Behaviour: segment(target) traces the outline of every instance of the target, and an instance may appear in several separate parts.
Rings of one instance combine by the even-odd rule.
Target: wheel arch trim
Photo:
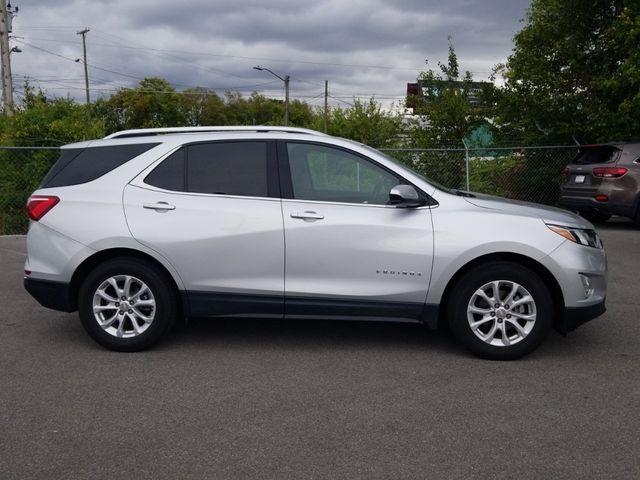
[[[180,278],[170,265],[167,265],[156,257],[146,252],[136,249],[128,247],[113,247],[102,250],[96,252],[84,259],[75,269],[69,284],[69,301],[72,308],[77,310],[79,289],[83,279],[89,274],[94,267],[111,259],[118,257],[133,257],[151,263],[162,271],[172,283],[178,298],[180,298],[180,292],[184,289]]]
[[[530,269],[539,276],[548,288],[552,298],[554,313],[554,323],[557,323],[562,318],[564,310],[564,296],[561,288],[558,282],[551,272],[541,263],[536,260],[521,254],[510,252],[494,252],[496,253],[485,254],[470,261],[460,267],[449,280],[443,292],[440,302],[439,314],[437,320],[437,325],[429,325],[432,327],[441,327],[448,321],[447,317],[448,305],[451,293],[461,277],[466,273],[480,265],[492,262],[508,262],[518,264]]]

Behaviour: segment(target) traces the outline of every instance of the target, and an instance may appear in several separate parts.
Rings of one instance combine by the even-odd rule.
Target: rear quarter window
[[[140,144],[94,147],[79,149],[63,149],[60,157],[45,177],[40,188],[60,187],[81,184],[93,181],[159,144],[159,143]]]
[[[152,171],[143,181],[147,184],[171,191],[186,191],[185,176],[185,149],[181,148],[167,157],[156,167]]]

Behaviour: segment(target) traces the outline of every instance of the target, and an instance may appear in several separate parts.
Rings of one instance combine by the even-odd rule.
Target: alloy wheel
[[[116,275],[108,278],[99,285],[93,296],[93,314],[99,326],[110,335],[120,338],[130,338],[135,337],[145,332],[154,320],[156,312],[156,301],[152,291],[144,282],[134,276],[126,275]]]
[[[496,280],[485,284],[475,291],[471,297],[467,309],[467,318],[469,326],[474,334],[484,342],[491,345],[505,347],[513,345],[521,341],[529,335],[535,326],[537,315],[536,303],[532,295],[521,285],[511,280]]]

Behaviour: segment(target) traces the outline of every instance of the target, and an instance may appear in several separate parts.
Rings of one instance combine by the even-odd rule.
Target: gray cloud
[[[256,90],[273,97],[282,96],[282,83],[265,72],[252,70],[252,66],[261,64],[283,75],[291,75],[291,95],[320,105],[324,79],[329,80],[333,101],[349,101],[354,96],[376,95],[387,104],[404,96],[406,82],[414,80],[428,58],[431,66],[446,60],[448,36],[452,36],[462,69],[473,71],[476,78],[485,79],[494,65],[505,60],[512,47],[512,39],[528,6],[529,0],[452,0],[445,2],[426,0],[320,0],[313,2],[294,0],[229,0],[177,2],[173,0],[76,0],[52,5],[48,0],[33,0],[23,4],[17,0],[21,14],[14,20],[13,42],[24,50],[12,57],[16,88],[20,91],[22,80],[26,77],[52,94],[83,99],[83,65],[72,61],[81,56],[81,43],[76,31],[86,26],[92,28],[87,37],[92,96],[107,96],[120,86],[134,85],[140,77],[153,76],[165,77],[179,88],[201,85],[219,89],[237,89],[245,93]]]

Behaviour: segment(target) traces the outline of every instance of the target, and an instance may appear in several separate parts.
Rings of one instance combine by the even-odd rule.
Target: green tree
[[[375,147],[391,147],[401,128],[401,116],[396,113],[385,111],[380,103],[373,97],[366,101],[354,99],[353,106],[348,108],[336,107],[330,110],[328,118],[328,133],[335,136],[351,139]],[[310,127],[320,131],[324,130],[324,116],[318,113],[310,123]]]
[[[184,118],[186,125],[193,126],[200,126],[223,125],[227,125],[227,117],[225,103],[215,92],[204,87],[194,87],[181,92],[179,96],[179,106],[180,116]]]
[[[571,142],[573,137],[581,142],[589,142],[638,139],[640,135],[640,18],[640,3],[636,1],[610,0],[533,0],[525,19],[525,27],[514,37],[515,47],[506,64],[498,67],[497,72],[504,80],[504,86],[494,91],[497,108],[496,120],[505,134],[533,143]]]
[[[488,130],[488,123],[485,118],[490,112],[482,96],[478,97],[478,84],[474,82],[471,72],[461,74],[456,51],[450,42],[447,63],[438,63],[439,70],[427,69],[419,74],[419,84],[422,89],[421,95],[407,97],[407,106],[412,107],[419,120],[410,130],[410,142],[413,147],[424,148],[462,147],[464,142],[475,144],[482,143],[482,136],[477,132]],[[401,159],[422,173],[448,187],[465,188],[465,160],[463,151],[437,152],[405,153]]]
[[[24,88],[24,97],[22,105],[18,106],[12,116],[0,115],[0,145],[37,146],[55,146],[103,136],[105,132],[105,127],[101,120],[89,115],[88,107],[77,104],[74,100],[67,98],[49,98],[40,90],[36,91],[26,82]]]
[[[225,92],[225,101],[227,116],[230,125],[283,125],[284,119],[284,101],[273,99],[268,98],[261,94],[254,92],[247,98],[243,97],[239,92]],[[307,103],[295,99],[290,101],[289,108],[289,122],[290,126],[306,127],[311,123],[314,116],[312,109]]]
[[[128,129],[184,126],[187,125],[186,111],[181,107],[182,96],[168,81],[158,78],[144,78],[136,88],[122,88],[109,99],[96,101],[94,105],[94,111],[96,115],[102,118],[109,132]]]
[[[461,75],[456,52],[451,42],[449,46],[447,64],[438,63],[439,71],[428,69],[420,73],[419,82],[422,88],[422,95],[407,97],[407,106],[412,107],[415,114],[421,117],[421,127],[412,129],[412,142],[417,147],[428,147],[433,148],[453,146],[460,146],[465,138],[469,138],[475,129],[486,123],[484,117],[487,112],[483,107],[476,102],[472,102],[471,98],[474,94],[474,86],[472,74],[468,71]]]
[[[314,121],[316,114],[312,108],[308,103],[297,99],[290,100],[289,109],[289,122],[290,126],[293,126],[305,128],[310,128]]]
[[[229,124],[234,125],[278,125],[282,123],[284,109],[282,101],[267,98],[263,95],[253,92],[251,96],[247,98],[243,97],[239,92],[225,92],[225,102]]]

